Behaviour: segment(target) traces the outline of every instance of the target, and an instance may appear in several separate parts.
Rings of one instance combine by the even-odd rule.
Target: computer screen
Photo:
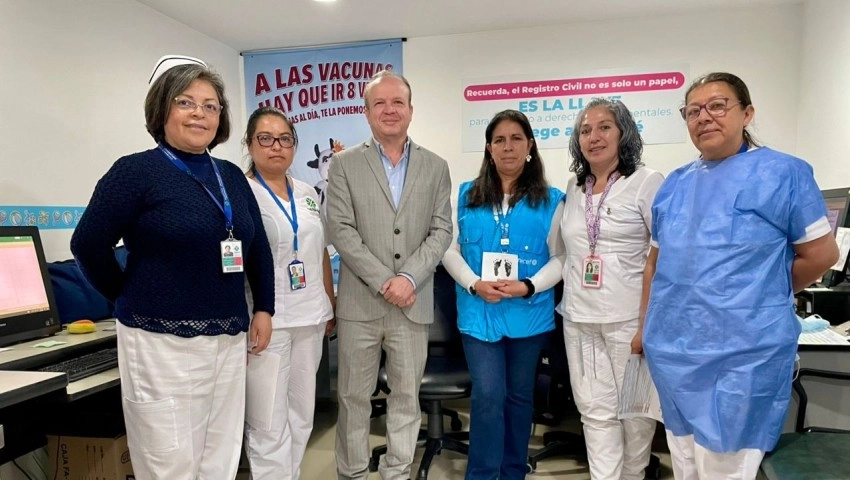
[[[0,227],[0,346],[53,334],[61,330],[40,236],[37,227]]]
[[[833,235],[836,235],[838,228],[841,227],[850,228],[848,213],[850,209],[850,187],[843,188],[824,190],[822,192],[827,209],[827,218],[832,229]],[[823,277],[821,281],[826,287],[833,287],[845,280],[847,266],[846,261],[843,269],[839,270],[829,270]]]

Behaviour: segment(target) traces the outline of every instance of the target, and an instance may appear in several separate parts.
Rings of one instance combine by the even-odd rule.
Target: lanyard
[[[163,154],[179,169],[186,173],[200,185],[201,185],[224,215],[226,224],[226,228],[232,239],[233,221],[232,206],[223,183],[223,181],[216,163],[208,155],[219,186],[223,201],[223,205],[200,179],[190,170],[188,166],[166,147],[160,143],[158,147]]]
[[[590,254],[594,256],[600,232],[600,223],[601,219],[600,212],[602,204],[607,196],[612,186],[620,176],[619,172],[615,171],[609,177],[604,190],[599,198],[599,204],[594,215],[593,208],[593,188],[595,181],[594,176],[588,175],[585,182],[585,197],[586,201],[585,210],[585,216],[588,238],[590,249]]]
[[[500,230],[500,244],[505,252],[510,243],[509,234],[509,223],[507,222],[507,218],[510,214],[512,210],[512,207],[508,206],[507,212],[503,214],[501,208],[493,204],[493,218]]]
[[[262,186],[266,189],[289,222],[292,228],[294,236],[293,246],[294,254],[297,259],[298,245],[298,230],[299,226],[297,216],[296,206],[292,188],[287,180],[285,179],[287,189],[287,193],[289,197],[290,207],[292,212],[291,217],[276,194],[272,190],[264,180],[260,173],[255,168],[253,171],[255,177]]]

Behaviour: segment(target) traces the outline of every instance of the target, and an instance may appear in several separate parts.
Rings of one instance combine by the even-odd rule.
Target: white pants
[[[313,426],[317,372],[322,356],[322,344],[326,324],[278,329],[274,329],[267,351],[281,355],[280,369],[278,373],[274,409],[271,428],[267,431],[252,427],[247,421],[245,427],[245,446],[253,480],[287,480],[300,478],[300,467]]]
[[[670,451],[675,480],[714,480],[718,479],[731,480],[751,480],[755,479],[765,452],[757,449],[744,449],[729,453],[718,453],[708,450],[700,445],[695,443],[693,435],[678,437],[673,435],[670,430],[666,430],[667,441]]]
[[[246,334],[183,338],[168,334],[159,334],[124,326],[116,321],[123,406],[129,450],[136,480],[213,480],[232,479],[236,475],[241,447],[245,402]]]
[[[608,324],[564,322],[564,332],[572,392],[582,421],[591,478],[595,480],[642,480],[649,461],[651,444],[656,425],[655,420],[648,418],[618,419],[618,412],[620,393],[626,366],[631,350],[630,343],[636,332],[638,324],[635,320]]]

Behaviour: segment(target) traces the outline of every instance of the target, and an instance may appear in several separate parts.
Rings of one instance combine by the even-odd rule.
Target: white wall
[[[448,36],[412,38],[404,45],[404,70],[413,85],[415,107],[411,135],[449,160],[454,186],[475,177],[482,155],[461,152],[461,93],[464,78],[530,74],[569,75],[602,69],[689,64],[692,77],[712,70],[728,70],[741,76],[751,88],[756,111],[756,134],[764,143],[787,152],[799,154],[814,164],[823,187],[844,185],[847,171],[840,142],[846,137],[849,100],[842,89],[850,76],[850,40],[845,27],[850,19],[850,6],[842,0],[810,0],[808,5],[745,8],[698,14],[676,15]],[[153,146],[145,130],[142,105],[152,64],[164,53],[182,53],[203,58],[223,75],[234,111],[232,139],[215,150],[215,155],[241,163],[244,154],[238,142],[244,123],[241,63],[238,52],[132,0],[0,0],[0,200],[0,204],[85,205],[97,180],[118,157]],[[646,147],[645,163],[665,173],[691,159],[696,153],[690,142]],[[551,182],[564,188],[569,160],[566,150],[543,150]],[[69,230],[47,230],[43,234],[50,259],[68,258]]]
[[[156,60],[164,54],[177,53],[202,58],[222,75],[229,90],[228,95],[236,112],[234,129],[230,141],[213,151],[219,157],[240,161],[242,156],[238,141],[244,126],[238,52],[132,0],[0,0],[0,205],[87,205],[95,183],[119,156],[150,148],[155,144],[144,128],[143,104],[149,76]],[[42,234],[49,259],[70,258],[69,246],[71,230],[44,230]]]
[[[796,147],[797,123],[794,108],[798,101],[801,27],[801,5],[788,5],[780,7],[726,10],[717,12],[543,27],[518,30],[408,39],[404,53],[404,72],[412,83],[414,111],[411,135],[416,141],[442,155],[449,161],[455,192],[460,183],[476,177],[483,154],[462,153],[461,142],[462,81],[468,78],[533,74],[548,78],[611,68],[650,67],[689,64],[692,76],[718,70],[726,70],[741,76],[750,88],[756,110],[755,133],[767,144],[781,150],[794,153]],[[697,153],[689,141],[683,144],[647,146],[643,157],[647,165],[665,173],[693,158]],[[569,158],[566,150],[542,150],[551,183],[561,188],[566,185]]]
[[[850,186],[850,103],[850,3],[845,0],[810,0],[805,6],[803,13],[801,77],[801,88],[799,102],[797,106],[798,130],[798,155],[808,161],[814,166],[816,178],[821,188],[837,188]],[[793,112],[794,105],[789,105],[789,111]]]

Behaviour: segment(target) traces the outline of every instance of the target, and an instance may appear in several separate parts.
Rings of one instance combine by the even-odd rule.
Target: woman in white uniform
[[[564,319],[564,333],[573,394],[582,420],[591,476],[595,480],[643,479],[650,456],[650,446],[656,422],[649,418],[618,419],[620,394],[627,362],[631,353],[641,353],[640,342],[632,344],[641,327],[640,312],[644,268],[649,245],[652,201],[664,178],[660,173],[642,166],[641,157],[643,144],[632,115],[622,102],[594,98],[579,115],[570,141],[571,169],[575,174],[568,183],[567,200],[561,225],[567,256],[563,272],[565,287],[561,308]]]
[[[245,445],[253,479],[299,479],[301,462],[312,430],[315,401],[316,376],[322,353],[322,338],[334,329],[334,298],[331,268],[326,246],[325,233],[317,195],[312,186],[285,174],[292,164],[297,143],[297,135],[293,125],[283,112],[272,107],[263,107],[254,112],[249,119],[245,139],[252,163],[246,174],[259,206],[275,263],[275,303],[277,310],[272,319],[273,332],[268,350],[281,356],[271,429],[257,428],[247,420],[245,430]]]

